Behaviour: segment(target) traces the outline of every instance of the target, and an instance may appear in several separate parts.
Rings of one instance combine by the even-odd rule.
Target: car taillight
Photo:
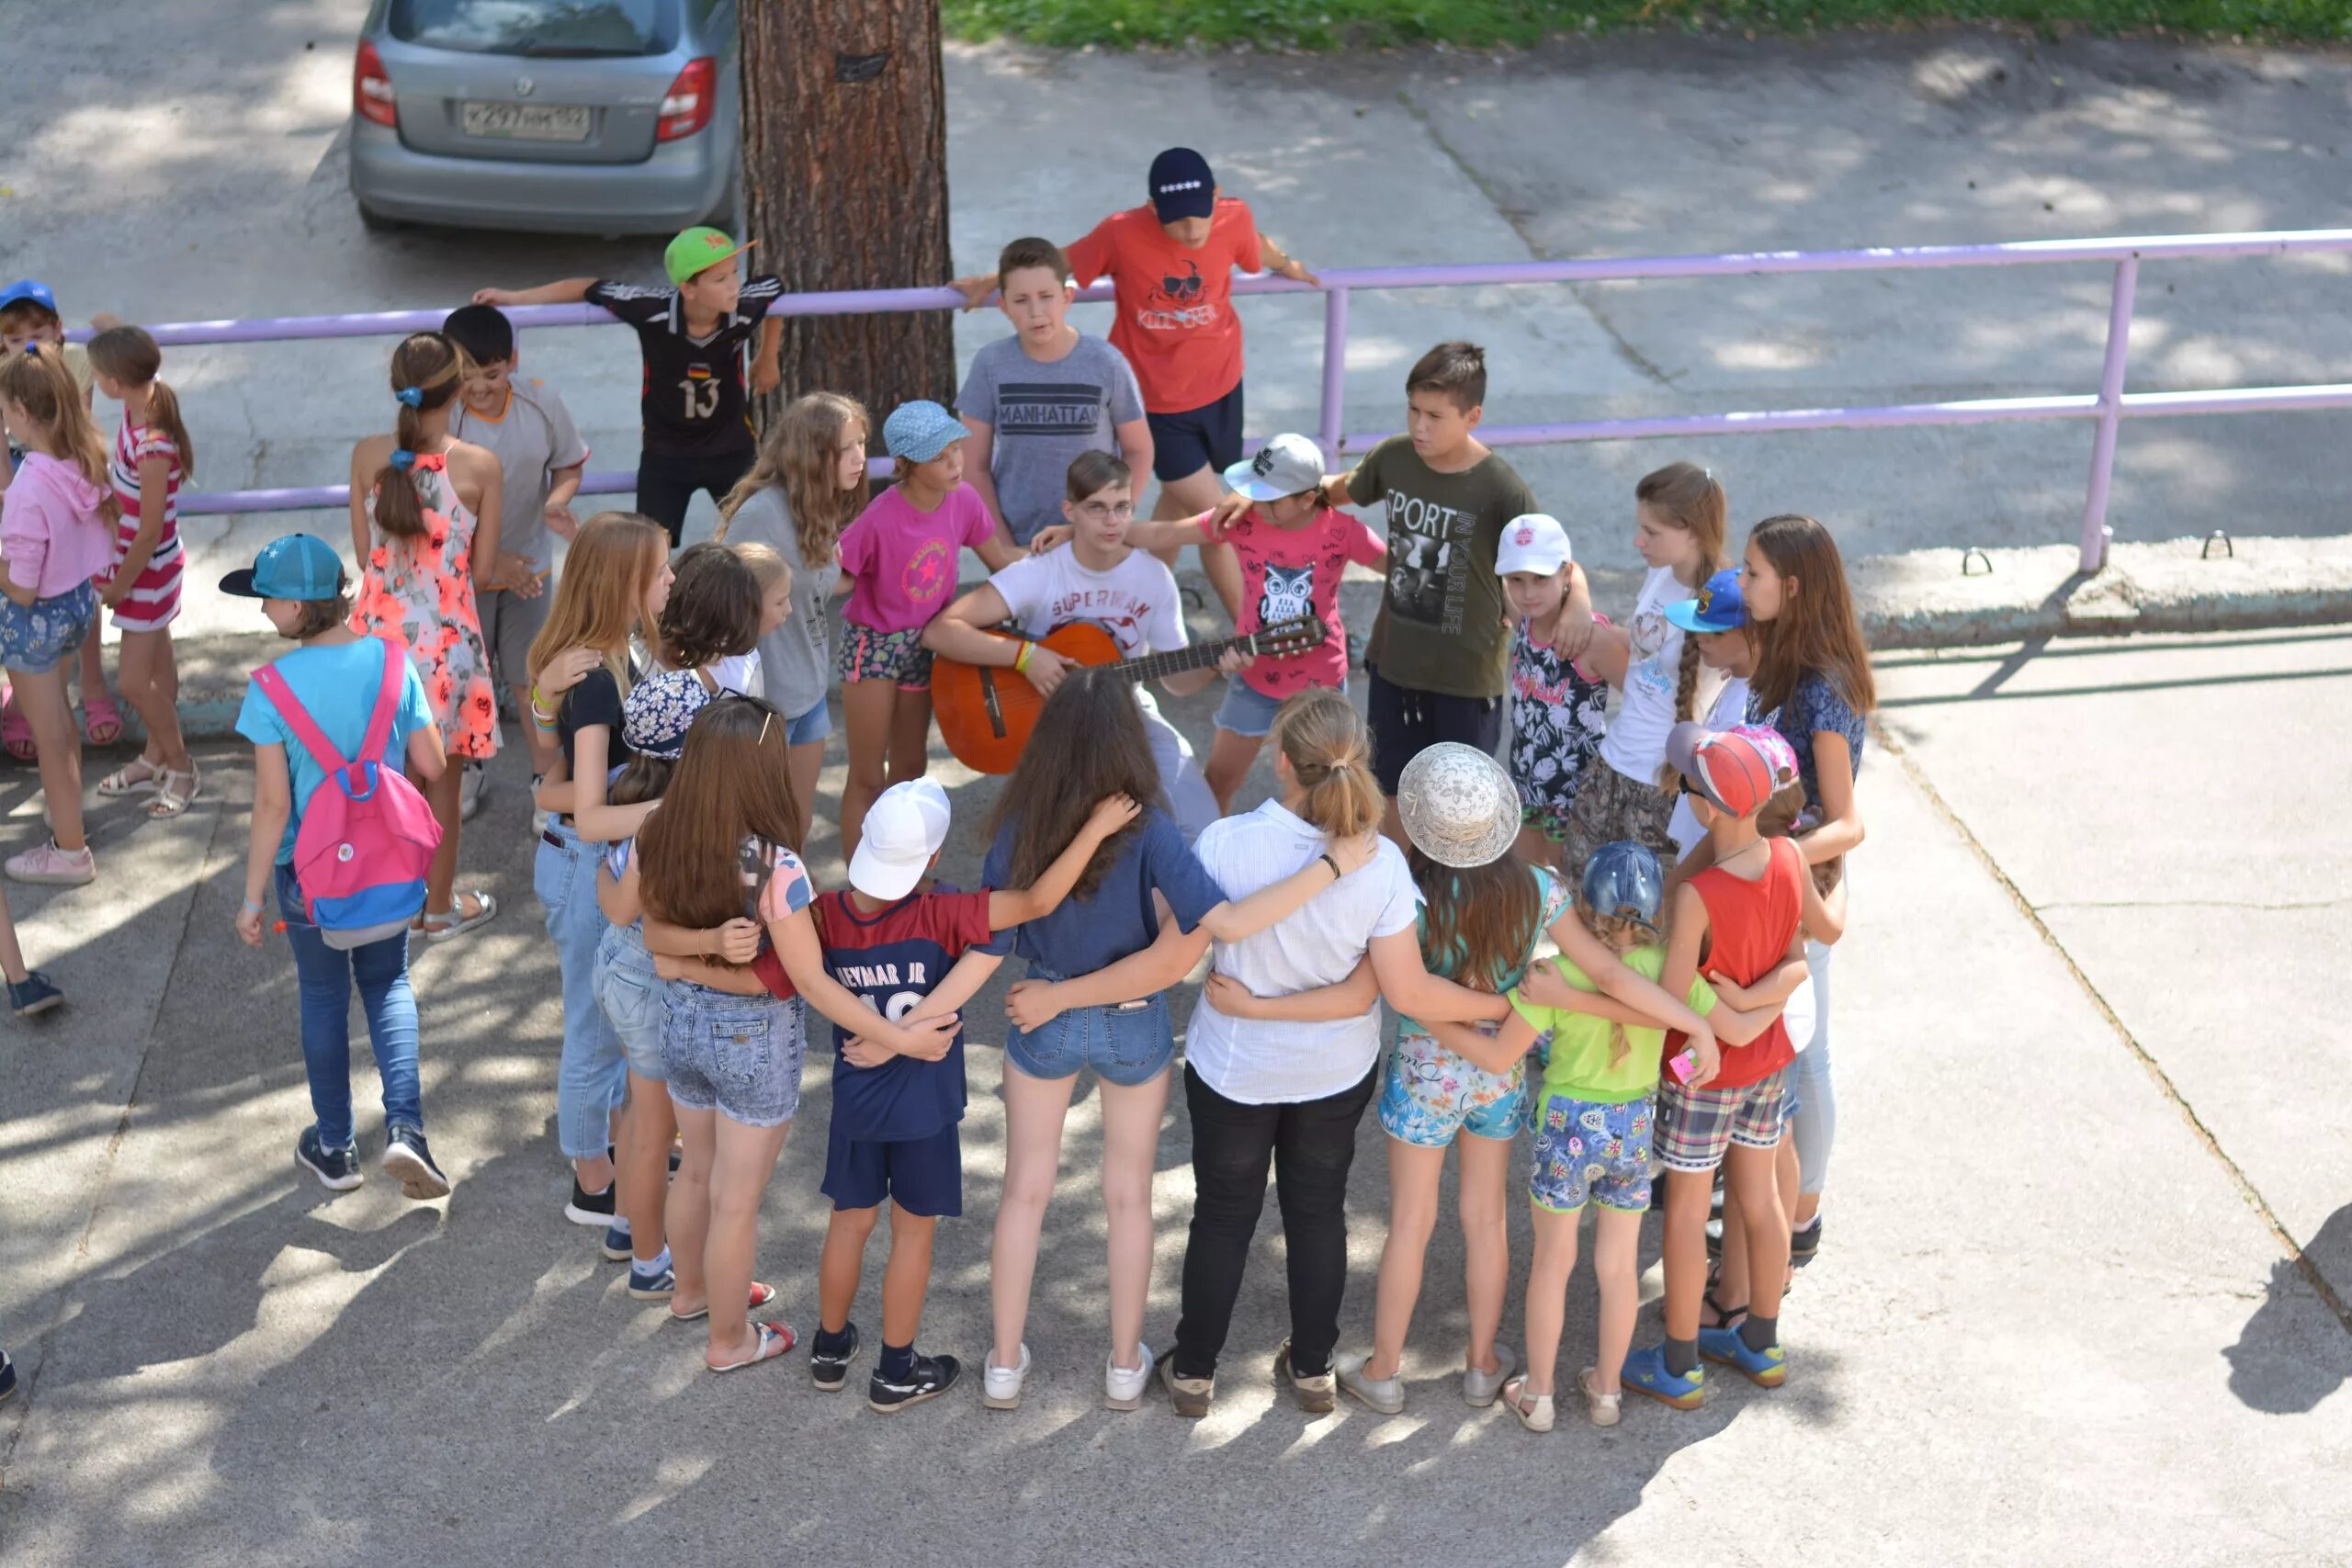
[[[394,126],[398,123],[394,91],[378,51],[372,43],[363,40],[358,44],[355,61],[354,87],[354,109],[362,118],[380,125]]]
[[[689,61],[669,87],[660,106],[657,136],[659,142],[677,140],[704,130],[710,122],[714,112],[717,84],[715,59],[704,57]]]

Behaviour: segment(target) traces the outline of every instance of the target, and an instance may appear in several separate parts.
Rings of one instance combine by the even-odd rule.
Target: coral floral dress
[[[458,497],[447,478],[445,454],[418,454],[410,471],[427,532],[419,538],[395,538],[374,527],[377,496],[371,492],[365,502],[371,525],[371,545],[352,624],[360,633],[399,639],[410,650],[448,756],[484,760],[495,754],[500,740],[494,681],[478,613],[470,561],[476,520]]]

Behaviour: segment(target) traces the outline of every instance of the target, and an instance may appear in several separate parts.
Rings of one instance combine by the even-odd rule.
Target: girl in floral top
[[[350,511],[353,543],[363,568],[354,619],[355,628],[405,646],[418,671],[448,757],[487,761],[500,744],[495,687],[477,609],[476,590],[496,588],[502,473],[494,454],[448,434],[448,416],[462,378],[460,353],[443,334],[428,332],[405,338],[392,355],[390,382],[400,410],[395,433],[366,438],[355,446],[351,466]],[[421,787],[442,826],[442,839],[429,871],[426,907],[417,928],[429,939],[446,939],[480,926],[495,913],[495,900],[485,891],[455,892],[463,769],[454,767]]]

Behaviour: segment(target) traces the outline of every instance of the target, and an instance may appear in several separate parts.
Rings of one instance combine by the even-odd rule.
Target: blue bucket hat
[[[1663,874],[1657,855],[1639,842],[1622,840],[1600,845],[1588,859],[1580,888],[1585,905],[1601,916],[1630,920],[1657,931],[1663,897]]]
[[[1712,575],[1692,598],[1666,606],[1664,612],[1668,622],[1687,632],[1720,633],[1740,628],[1748,623],[1737,570],[1726,568]]]
[[[885,419],[883,433],[886,448],[891,457],[919,463],[935,459],[956,442],[969,434],[959,420],[944,407],[934,401],[920,400],[901,404]]]
[[[252,567],[232,571],[220,578],[219,587],[223,593],[248,598],[317,601],[335,599],[343,591],[344,569],[337,552],[321,537],[307,534],[294,534],[274,540],[260,551]]]

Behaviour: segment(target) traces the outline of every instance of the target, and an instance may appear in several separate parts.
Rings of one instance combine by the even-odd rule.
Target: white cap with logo
[[[1496,571],[1499,577],[1520,572],[1553,575],[1569,564],[1572,558],[1570,542],[1563,525],[1549,514],[1529,513],[1514,518],[1503,528],[1497,550]]]
[[[876,899],[897,900],[914,889],[946,840],[951,820],[951,806],[943,787],[924,777],[891,785],[876,799],[865,817],[859,843],[849,865],[849,880],[854,888]]]
[[[1296,434],[1276,434],[1251,458],[1234,464],[1224,470],[1224,479],[1234,491],[1256,502],[1275,501],[1319,488],[1325,476],[1322,452],[1311,437]]]

